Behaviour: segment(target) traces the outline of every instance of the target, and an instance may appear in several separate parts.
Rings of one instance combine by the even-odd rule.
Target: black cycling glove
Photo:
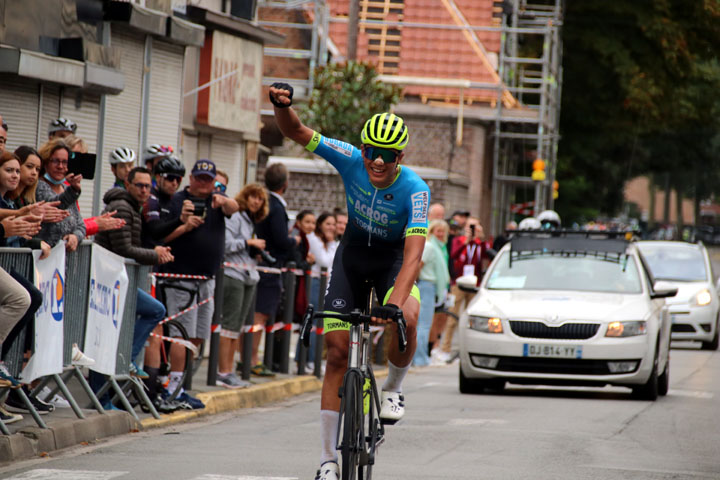
[[[373,307],[371,311],[371,317],[381,318],[387,320],[392,320],[400,309],[397,305],[387,303],[386,305]]]
[[[294,90],[292,86],[286,83],[279,82],[275,82],[270,86],[277,89],[281,89],[289,91],[288,97],[291,102],[287,105],[277,101],[273,96],[273,95],[269,93],[269,97],[270,101],[275,107],[282,108],[286,108],[292,105],[292,99]]]

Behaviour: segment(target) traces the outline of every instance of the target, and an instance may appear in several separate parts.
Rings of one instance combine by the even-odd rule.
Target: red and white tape
[[[158,338],[164,341],[168,341],[172,343],[181,345],[192,351],[193,355],[196,356],[198,355],[198,349],[196,345],[189,341],[182,339],[160,335],[159,334],[151,333],[150,335],[154,337]]]
[[[214,297],[210,297],[177,313],[173,315],[167,317],[157,324],[163,324],[175,319],[193,310],[198,308],[214,299]]]
[[[199,275],[179,274],[163,273],[151,272],[150,275],[157,278],[164,278],[185,279],[208,280],[210,279],[210,277]]]

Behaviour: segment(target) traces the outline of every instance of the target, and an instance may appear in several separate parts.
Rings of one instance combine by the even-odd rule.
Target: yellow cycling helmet
[[[408,131],[401,117],[391,113],[374,114],[365,124],[361,133],[361,140],[363,144],[384,148],[399,150],[403,150],[407,145],[409,138]]]

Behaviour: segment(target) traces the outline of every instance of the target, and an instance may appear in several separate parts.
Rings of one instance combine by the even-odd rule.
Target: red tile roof
[[[487,62],[495,59],[483,58],[482,49],[475,44],[467,31],[410,27],[384,27],[366,24],[360,26],[357,51],[359,59],[377,62],[381,72],[394,75],[472,80],[476,82],[495,83],[497,77]],[[452,0],[406,0],[402,2],[386,0],[360,0],[360,18],[373,18],[414,23],[462,25],[449,7]],[[493,0],[454,0],[455,5],[471,26],[487,26],[494,25],[492,18]],[[426,98],[457,100],[460,91],[456,88],[421,86],[406,86],[405,95],[416,95]],[[476,35],[485,51],[495,58],[500,48],[500,33],[477,31]],[[347,23],[330,23],[330,37],[344,54],[347,46]],[[466,100],[487,101],[496,97],[495,91],[472,89],[464,93]],[[347,16],[349,0],[329,0],[331,16]],[[382,51],[382,45],[371,45],[371,39],[381,44],[383,40],[399,40],[399,48],[386,45],[384,58],[371,51]],[[383,7],[377,14],[368,13],[368,7]],[[388,9],[401,9],[401,13],[389,13]]]

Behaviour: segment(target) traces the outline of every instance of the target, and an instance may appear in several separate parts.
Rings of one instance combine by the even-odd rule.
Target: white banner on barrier
[[[35,286],[42,292],[43,301],[36,313],[34,324],[34,353],[23,370],[21,376],[23,382],[28,383],[37,378],[48,375],[63,373],[63,332],[64,308],[66,285],[65,280],[65,242],[59,242],[51,251],[50,255],[46,259],[40,260],[41,251],[37,250],[32,251],[35,268]]]
[[[108,375],[114,375],[116,370],[116,355],[129,281],[123,258],[93,243],[90,273],[90,289],[88,297],[88,313],[84,349],[84,353],[95,360],[95,365],[89,368],[97,372]]]

